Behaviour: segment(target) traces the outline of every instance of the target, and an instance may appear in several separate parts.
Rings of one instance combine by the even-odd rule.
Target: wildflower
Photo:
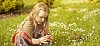
[[[87,11],[83,17],[81,18],[85,19],[89,19],[87,18],[98,15],[100,11],[100,9],[96,8],[98,9],[95,9],[91,11]]]
[[[84,43],[82,42],[84,41],[80,41],[80,44]]]
[[[77,10],[74,8],[70,8],[68,7],[65,11],[67,12]]]
[[[17,25],[14,24],[13,26],[15,27]]]
[[[62,32],[63,35],[65,32]]]
[[[57,14],[52,14],[53,16],[57,16]]]
[[[50,10],[53,11],[55,12],[61,9],[63,7],[58,7]]]
[[[18,31],[16,29],[13,31]]]
[[[6,44],[5,42],[4,44]]]
[[[89,36],[93,35],[91,34],[93,33],[89,33]]]
[[[69,29],[68,28],[64,23],[54,22],[53,23],[49,23],[49,26],[53,26],[63,28],[65,30]]]
[[[53,42],[56,44],[58,42]]]
[[[78,41],[78,46],[80,46],[80,43]]]
[[[82,8],[84,9],[79,9],[81,10],[77,11],[79,13],[82,12],[80,13],[85,12],[89,10],[86,8]]]
[[[63,43],[62,46],[64,46]]]
[[[72,40],[72,42],[76,42],[76,40]]]
[[[95,26],[92,26],[92,29],[95,30]]]

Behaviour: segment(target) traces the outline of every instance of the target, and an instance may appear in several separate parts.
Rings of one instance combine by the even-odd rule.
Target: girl
[[[14,34],[12,38],[12,42],[13,42],[15,46],[45,46],[45,44],[47,44],[52,40],[52,36],[47,34],[49,33],[48,29],[48,19],[49,9],[45,3],[41,2],[39,3],[37,3],[34,7],[32,11],[29,15],[19,26],[16,33]]]

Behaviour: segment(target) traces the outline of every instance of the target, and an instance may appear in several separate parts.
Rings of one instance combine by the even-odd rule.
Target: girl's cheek
[[[41,22],[41,18],[37,17],[39,18],[36,18],[37,22]]]

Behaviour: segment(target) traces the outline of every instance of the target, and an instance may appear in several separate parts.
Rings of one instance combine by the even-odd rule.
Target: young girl
[[[19,26],[16,33],[14,34],[12,38],[12,42],[13,42],[15,46],[45,46],[45,44],[47,44],[52,40],[52,36],[47,34],[49,33],[48,29],[48,19],[49,9],[45,3],[41,2],[39,3],[37,3],[34,7],[32,11],[29,15]]]

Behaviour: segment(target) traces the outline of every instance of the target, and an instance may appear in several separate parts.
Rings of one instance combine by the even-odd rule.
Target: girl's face
[[[35,18],[35,19],[38,25],[39,24],[40,24],[44,22],[48,15],[47,12],[46,12],[42,10],[40,10],[40,11],[36,17]]]

